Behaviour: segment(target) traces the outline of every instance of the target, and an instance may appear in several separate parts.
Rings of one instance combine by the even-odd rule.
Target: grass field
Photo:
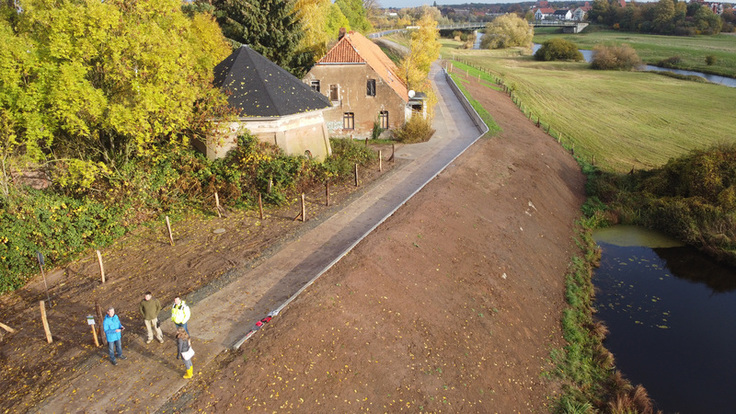
[[[736,35],[728,34],[721,34],[714,36],[695,36],[691,37],[652,35],[613,31],[597,31],[589,33],[573,34],[562,34],[550,28],[535,29],[534,43],[541,43],[554,37],[561,37],[577,44],[580,49],[592,49],[597,44],[628,44],[636,50],[640,58],[646,63],[655,65],[660,61],[678,55],[682,60],[677,68],[732,77],[736,77]],[[716,57],[716,63],[710,66],[705,63],[705,58],[708,54]]]
[[[589,159],[595,158],[597,164],[604,170],[623,172],[633,169],[647,169],[662,165],[670,159],[694,149],[700,149],[723,143],[736,143],[736,88],[685,81],[644,72],[594,71],[585,63],[539,62],[532,60],[529,50],[511,49],[499,51],[453,49],[458,43],[443,39],[443,58],[454,59],[488,70],[499,77],[511,88],[523,107],[556,131],[563,132],[563,143],[574,146],[576,154]],[[461,70],[463,65],[457,64],[454,70]]]

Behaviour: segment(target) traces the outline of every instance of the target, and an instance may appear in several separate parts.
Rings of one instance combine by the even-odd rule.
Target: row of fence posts
[[[46,303],[51,303],[48,287],[45,275],[45,260],[43,254],[39,251],[37,257],[41,271],[46,295],[46,301],[42,300],[39,303],[41,318],[47,342],[52,344],[53,340],[46,313]],[[95,311],[97,318],[100,323],[96,325],[94,315],[87,316],[87,324],[90,325],[94,343],[96,347],[100,347],[100,339],[98,339],[98,332],[104,346],[107,344],[106,337],[102,326],[103,316],[102,310],[99,304],[95,301]],[[301,192],[300,199],[300,212],[293,220],[301,219],[302,223],[306,221],[306,203],[305,194]],[[95,250],[100,272],[101,285],[106,283],[106,277],[102,255],[99,249]],[[169,240],[171,246],[175,245],[171,224],[168,214],[165,218],[166,227]],[[221,206],[218,193],[215,190],[215,209],[220,219],[225,209]],[[325,205],[330,207],[330,180],[325,181]],[[259,216],[262,221],[265,218],[262,199],[262,195],[259,191],[258,198]],[[360,182],[359,175],[358,164],[354,165],[354,183],[357,188]],[[17,331],[6,324],[0,322],[0,327],[11,334]],[[382,159],[382,151],[378,151],[378,164],[379,172],[383,172]],[[389,159],[390,163],[395,161],[395,145],[392,143],[392,153]],[[268,193],[271,190],[273,183],[269,180]],[[367,137],[365,141],[366,147],[368,144]]]
[[[531,111],[526,112],[519,98],[513,94],[513,90],[506,85],[500,78],[494,76],[488,69],[477,66],[461,59],[460,62],[477,70],[488,75],[500,87],[503,92],[507,94],[522,112],[528,114],[528,119],[533,121],[533,117]],[[564,148],[568,149],[571,154],[575,156],[574,142],[570,141],[570,147],[566,148],[563,139],[561,132],[553,131],[550,124],[547,124],[546,129],[546,133],[557,140],[558,143]],[[536,127],[545,130],[540,117],[537,115]],[[590,160],[591,166],[596,164],[595,156],[593,153]],[[470,77],[469,71],[466,71],[467,76]],[[480,72],[477,79],[480,81]],[[449,68],[453,67],[451,64]]]

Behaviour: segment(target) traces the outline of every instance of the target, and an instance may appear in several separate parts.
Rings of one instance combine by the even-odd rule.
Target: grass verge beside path
[[[542,43],[552,38],[562,38],[575,43],[581,49],[592,50],[596,44],[628,44],[635,49],[640,58],[647,64],[656,65],[660,61],[676,56],[681,57],[681,61],[676,67],[680,69],[690,70],[730,77],[736,77],[736,36],[725,34],[710,36],[672,36],[641,34],[608,30],[577,34],[565,34],[554,32],[548,29],[535,31],[534,43]],[[717,57],[713,65],[706,65],[705,57],[710,55]]]
[[[469,92],[466,90],[465,82],[450,72],[450,76],[466,98],[467,98],[471,105],[490,129],[487,134],[494,135],[502,130],[495,122],[490,114],[477,100],[473,99]],[[493,84],[495,81],[490,75],[482,74],[480,78]],[[488,86],[498,90],[498,86],[493,85]]]
[[[502,79],[511,92],[513,98],[525,113],[531,112],[532,119],[536,118],[553,131],[562,131],[564,146],[574,149],[576,155],[595,162],[602,170],[628,173],[632,169],[649,169],[663,165],[670,159],[681,155],[693,149],[704,149],[717,144],[736,142],[736,124],[730,121],[736,111],[736,88],[690,82],[648,73],[591,70],[586,63],[554,62],[536,62],[525,50],[517,49],[500,51],[449,49],[445,46],[443,54]]]

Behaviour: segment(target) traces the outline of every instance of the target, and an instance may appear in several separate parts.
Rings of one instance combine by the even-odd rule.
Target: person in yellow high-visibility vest
[[[186,302],[180,299],[180,297],[176,297],[174,300],[174,304],[171,311],[171,319],[175,324],[179,328],[183,328],[189,336],[189,332],[187,327],[187,323],[191,316],[191,312],[189,307]]]

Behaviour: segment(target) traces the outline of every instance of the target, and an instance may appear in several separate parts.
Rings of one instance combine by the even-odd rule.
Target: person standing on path
[[[159,300],[152,297],[152,293],[149,291],[145,293],[144,299],[140,303],[139,310],[144,319],[144,321],[147,331],[147,344],[152,342],[153,338],[153,332],[155,329],[157,342],[163,343],[163,339],[162,332],[159,326],[157,317],[162,308]]]
[[[189,336],[187,324],[188,320],[190,319],[191,313],[190,309],[186,303],[177,296],[174,300],[174,304],[172,307],[171,315],[171,319],[175,324],[179,328],[183,328]]]
[[[125,329],[120,322],[119,317],[115,314],[115,310],[111,306],[108,310],[103,322],[103,328],[108,342],[109,350],[109,357],[112,364],[117,366],[116,355],[116,351],[120,359],[124,360],[128,358],[123,355],[121,343],[122,331]]]
[[[193,374],[193,365],[191,361],[191,357],[193,356],[193,351],[191,348],[191,342],[190,338],[188,334],[183,327],[178,328],[176,336],[177,340],[177,359],[182,358],[184,361],[186,372],[183,378],[187,379],[192,378]]]

